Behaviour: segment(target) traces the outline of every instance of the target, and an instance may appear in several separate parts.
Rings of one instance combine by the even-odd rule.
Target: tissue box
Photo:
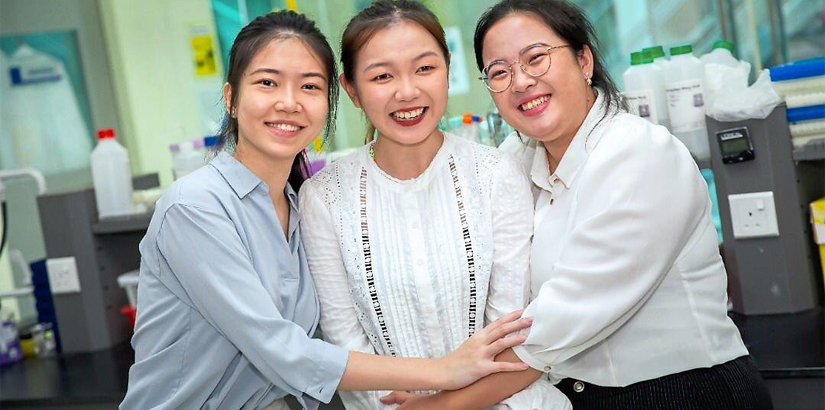
[[[823,272],[823,278],[825,278],[825,198],[824,198],[811,202],[810,206],[812,227],[814,241],[818,245],[820,257],[820,261]]]

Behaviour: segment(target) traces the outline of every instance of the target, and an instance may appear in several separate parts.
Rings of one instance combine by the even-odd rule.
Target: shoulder
[[[317,196],[326,204],[330,205],[338,200],[341,196],[341,191],[344,187],[357,183],[363,164],[363,160],[365,153],[369,148],[365,145],[327,165],[302,184],[299,196],[299,204]]]
[[[515,160],[513,155],[502,151],[493,147],[485,145],[446,133],[452,139],[454,146],[453,151],[454,157],[460,160],[468,160],[473,161],[476,166],[481,169],[497,168],[504,160],[509,162]]]
[[[619,113],[606,120],[606,124],[600,128],[601,137],[597,145],[590,154],[592,160],[596,162],[605,161],[613,162],[618,161],[636,161],[643,162],[650,167],[667,167],[678,164],[686,164],[694,166],[694,161],[684,145],[669,132],[665,127],[653,124],[646,120],[634,115],[626,113]]]
[[[173,182],[156,204],[156,210],[164,212],[170,208],[177,206],[186,208],[197,209],[209,212],[224,214],[229,202],[234,199],[238,199],[232,188],[220,173],[212,165],[206,165],[188,175]]]

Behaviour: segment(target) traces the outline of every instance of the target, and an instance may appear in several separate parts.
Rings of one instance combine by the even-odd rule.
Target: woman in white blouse
[[[505,0],[488,10],[481,18],[475,32],[476,59],[481,75],[504,119],[518,131],[501,148],[519,155],[529,172],[536,203],[531,265],[532,301],[524,314],[535,319],[526,343],[500,355],[500,360],[523,361],[534,369],[507,377],[489,377],[461,391],[410,400],[402,408],[476,409],[514,392],[541,375],[557,381],[576,409],[719,409],[771,409],[771,399],[735,327],[726,314],[726,273],[718,252],[707,188],[688,150],[664,128],[623,112],[621,100],[595,48],[592,28],[580,10],[568,2],[549,0]]]
[[[449,56],[442,28],[433,14],[419,3],[411,1],[378,1],[355,16],[344,31],[342,44],[343,82],[350,97],[377,130],[378,139],[327,167],[303,185],[300,195],[304,243],[321,304],[321,327],[326,340],[348,349],[390,356],[431,358],[445,356],[486,324],[527,304],[529,280],[528,270],[533,208],[529,185],[521,165],[509,155],[437,130],[447,102]],[[500,408],[527,410],[537,407],[548,410],[570,408],[565,397],[545,380],[504,402]],[[386,392],[340,392],[348,410],[394,408],[379,401]]]

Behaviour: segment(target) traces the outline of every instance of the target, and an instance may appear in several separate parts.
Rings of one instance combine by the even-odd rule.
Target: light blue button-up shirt
[[[309,273],[300,235],[297,196],[290,186],[286,188],[290,210],[287,242],[270,198],[268,186],[229,154],[221,153],[208,165],[174,183],[158,202],[146,235],[140,244],[141,262],[137,308],[138,316],[132,344],[135,350],[135,364],[130,368],[128,390],[120,409],[258,409],[285,395],[294,395],[305,408],[312,409],[330,400],[341,379],[349,355],[346,350],[311,338],[319,320],[319,307],[314,284]]]

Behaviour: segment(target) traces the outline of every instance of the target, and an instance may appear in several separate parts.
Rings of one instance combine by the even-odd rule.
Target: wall
[[[168,144],[205,136],[208,130],[206,110],[220,110],[221,76],[220,58],[216,57],[218,68],[213,76],[197,77],[190,38],[196,30],[205,30],[213,35],[213,48],[217,44],[214,40],[214,25],[209,0],[161,0],[121,1],[99,0],[103,28],[116,91],[118,111],[123,119],[121,132],[131,157],[133,173],[138,174],[159,172],[162,186],[168,185],[172,180],[172,165]]]

